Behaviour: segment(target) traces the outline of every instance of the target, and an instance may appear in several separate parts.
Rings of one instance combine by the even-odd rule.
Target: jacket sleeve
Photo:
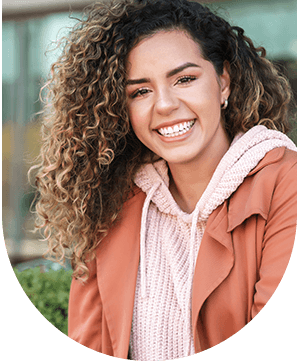
[[[291,254],[295,238],[297,214],[296,190],[297,186],[296,179],[296,162],[282,173],[275,187],[273,195],[268,218],[266,223],[263,244],[260,269],[258,280],[255,287],[256,291],[254,297],[254,302],[252,308],[251,316],[254,317],[265,305],[275,291],[283,276],[288,264]]]
[[[102,304],[97,282],[96,267],[96,259],[95,259],[88,263],[89,273],[89,277],[87,281],[83,283],[73,278],[70,290],[68,316],[68,336],[79,343],[92,349],[101,352],[102,318]]]

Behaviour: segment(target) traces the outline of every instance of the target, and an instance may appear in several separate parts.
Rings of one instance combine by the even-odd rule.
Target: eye
[[[192,81],[197,79],[196,78],[195,76],[183,76],[179,78],[176,82],[176,84],[186,84],[192,82]]]
[[[141,96],[142,96],[147,93],[151,91],[150,90],[145,88],[140,88],[142,89],[139,89],[133,92],[130,96],[130,98],[134,99],[135,98]]]

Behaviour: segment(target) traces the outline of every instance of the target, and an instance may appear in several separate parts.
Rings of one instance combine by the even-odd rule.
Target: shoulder
[[[280,175],[280,174],[289,170],[296,166],[297,162],[297,153],[291,150],[284,147],[279,147],[281,148],[276,148],[267,153],[265,156],[258,164],[249,174],[248,177],[255,176],[257,177],[267,175],[272,171],[273,173],[276,172],[276,175]]]
[[[261,196],[262,192],[267,196],[271,196],[275,193],[278,186],[284,187],[290,189],[294,188],[296,190],[297,157],[297,153],[284,147],[280,147],[273,150],[266,154],[266,155],[253,171],[250,172],[246,179],[250,188]]]
[[[231,228],[238,225],[250,216],[257,213],[267,220],[273,205],[281,205],[285,203],[290,203],[292,199],[294,206],[296,203],[296,175],[297,153],[284,147],[280,147],[268,152],[262,160],[258,164],[248,175],[240,186],[232,195],[229,199],[228,210],[229,219]]]
[[[138,187],[134,185],[134,187],[127,199],[123,204],[122,208],[114,224],[110,228],[107,237],[103,240],[109,240],[110,237],[117,235],[121,232],[126,236],[130,233],[128,232],[133,230],[134,228],[138,229],[140,224],[142,209],[146,196],[144,192]]]
[[[279,147],[281,148],[276,148],[266,154],[265,156],[258,164],[248,175],[245,179],[244,183],[239,188],[240,192],[246,190],[250,188],[256,190],[268,188],[275,188],[277,184],[284,180],[286,184],[291,179],[295,179],[296,177],[297,153],[284,147]]]
[[[138,186],[134,185],[133,189],[129,195],[127,200],[124,202],[122,211],[121,216],[125,213],[126,213],[130,210],[135,210],[142,207],[143,204],[146,197],[146,195]]]

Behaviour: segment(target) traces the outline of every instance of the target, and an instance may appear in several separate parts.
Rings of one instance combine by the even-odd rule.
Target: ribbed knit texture
[[[245,134],[237,136],[220,162],[208,186],[191,214],[183,212],[175,202],[168,188],[169,183],[167,162],[161,160],[153,164],[144,165],[136,175],[135,182],[147,195],[142,213],[140,252],[140,263],[138,271],[130,343],[130,357],[134,360],[167,360],[184,357],[194,353],[194,345],[191,324],[191,295],[194,270],[196,260],[202,238],[209,215],[235,191],[249,173],[265,155],[269,151],[277,147],[285,146],[290,149],[296,150],[295,146],[284,134],[266,129],[264,126],[256,126]]]

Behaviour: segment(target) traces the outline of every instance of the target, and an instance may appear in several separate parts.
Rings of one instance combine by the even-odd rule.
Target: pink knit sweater
[[[209,184],[197,204],[194,211],[189,214],[182,211],[174,200],[169,190],[168,166],[164,160],[143,166],[136,175],[135,182],[147,195],[143,208],[141,226],[140,249],[140,263],[138,272],[130,344],[130,355],[133,360],[167,360],[184,357],[194,353],[193,338],[191,324],[191,294],[195,262],[207,221],[212,211],[225,201],[239,186],[247,175],[270,150],[283,146],[295,150],[295,145],[282,133],[266,129],[264,126],[256,126],[246,133],[237,136],[220,162]]]

